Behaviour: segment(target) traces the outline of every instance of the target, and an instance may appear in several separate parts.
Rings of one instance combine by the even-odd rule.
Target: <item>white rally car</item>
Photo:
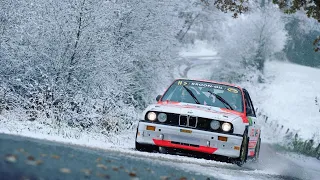
[[[241,165],[245,163],[248,158],[258,159],[259,155],[261,141],[260,132],[253,104],[247,90],[237,86],[229,84],[210,81],[179,79],[174,81],[162,96],[160,95],[156,98],[157,104],[148,106],[143,113],[143,118],[140,120],[137,128],[135,144],[138,151],[152,151],[156,149],[166,148],[174,150],[184,150],[192,152],[199,152],[205,154],[219,155],[233,159],[236,164]]]

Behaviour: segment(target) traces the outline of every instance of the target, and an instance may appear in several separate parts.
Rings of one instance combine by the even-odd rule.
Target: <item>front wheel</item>
[[[243,137],[242,146],[241,144],[240,154],[239,159],[238,157],[235,161],[235,164],[239,165],[237,166],[242,166],[247,160],[248,148],[248,144],[249,140],[247,132],[246,131]]]
[[[135,142],[135,148],[136,150],[146,152],[150,152],[157,151],[157,147],[153,145],[146,144],[142,144],[137,142]]]

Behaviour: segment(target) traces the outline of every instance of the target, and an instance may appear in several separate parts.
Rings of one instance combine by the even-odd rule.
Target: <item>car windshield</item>
[[[188,80],[178,80],[172,84],[163,96],[161,101],[167,101],[165,100],[171,101],[189,103],[198,104],[216,107],[231,109],[239,112],[243,112],[242,99],[242,95],[240,90],[236,87],[218,84],[207,82]],[[217,96],[222,98],[217,98]]]

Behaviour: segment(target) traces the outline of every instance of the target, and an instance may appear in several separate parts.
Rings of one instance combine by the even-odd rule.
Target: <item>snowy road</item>
[[[42,140],[38,140],[24,137],[0,134],[0,153],[1,157],[0,166],[0,179],[21,179],[21,177],[26,177],[30,179],[162,179],[235,179],[264,179],[273,180],[314,179],[319,176],[305,169],[274,150],[271,145],[265,144],[262,145],[261,158],[259,163],[248,163],[243,167],[239,167],[235,165],[207,160],[175,155],[169,155],[157,153],[150,153],[138,152],[132,149],[117,150],[115,149],[99,149],[76,146]]]
[[[23,137],[0,134],[0,180],[9,179],[121,179],[193,179],[208,179],[247,180],[251,179],[274,180],[315,180],[320,179],[320,161],[302,156],[279,153],[271,144],[263,143],[261,146],[260,161],[257,163],[249,162],[242,167],[231,164],[189,157],[156,153],[147,153],[135,151],[133,145],[134,134],[127,133],[126,138],[132,141],[126,141],[121,145],[116,145],[112,147],[108,147],[93,140],[92,138],[86,143],[87,147],[59,143],[43,140],[39,140]],[[210,78],[210,69],[219,58],[212,56],[188,57],[175,69],[174,77],[178,78],[182,77],[186,78],[205,79]],[[264,127],[263,134],[271,134],[277,136],[276,132],[268,127]],[[77,144],[77,140],[67,140],[72,144]],[[37,135],[36,137],[41,139],[46,137]],[[7,129],[5,132],[10,133]],[[20,133],[24,135],[28,134]]]
[[[72,179],[76,180],[85,179],[119,179],[123,180],[128,179],[181,179],[208,179],[203,175],[197,175],[193,173],[184,171],[169,164],[156,161],[145,160],[140,157],[136,157],[123,153],[119,153],[112,151],[106,151],[81,147],[42,140],[38,140],[19,136],[0,134],[0,180],[40,180],[44,179],[61,180],[67,180]],[[211,177],[210,179],[216,179]]]

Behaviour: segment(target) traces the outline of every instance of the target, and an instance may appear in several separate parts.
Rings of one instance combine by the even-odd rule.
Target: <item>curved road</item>
[[[315,175],[312,175],[301,166],[297,165],[286,158],[276,153],[270,145],[264,144],[261,150],[261,158],[259,163],[247,163],[243,168],[236,165],[206,160],[201,160],[189,157],[184,157],[176,155],[169,155],[157,153],[143,153],[130,149],[120,152],[108,150],[94,149],[83,147],[42,140],[33,139],[19,136],[0,134],[0,180],[26,179],[33,180],[52,179],[56,180],[73,179],[139,179],[161,179],[165,180],[178,179],[176,180],[197,179],[213,180],[216,179],[280,179],[285,180],[314,179]]]
[[[168,165],[163,165],[159,163],[125,154],[120,154],[116,152],[99,150],[94,150],[83,147],[69,145],[17,136],[0,134],[0,179],[3,180],[50,180],[59,180],[72,179],[76,180],[85,179],[118,179],[122,180],[129,179],[164,179],[177,179],[181,180],[192,179],[204,179],[213,180],[214,178],[210,178],[181,170]]]
[[[36,179],[43,180],[52,179],[56,180],[73,179],[125,179],[140,180],[144,179],[148,180],[152,179],[169,180],[203,179],[207,180],[220,179],[244,180],[251,179],[280,180],[307,180],[320,179],[320,163],[315,164],[316,167],[306,167],[304,164],[300,165],[296,163],[282,154],[278,153],[271,144],[261,144],[260,162],[256,163],[248,163],[241,167],[231,164],[174,155],[170,155],[157,153],[148,153],[138,152],[133,149],[113,150],[94,149],[90,148],[28,138],[24,137],[0,134],[0,180],[31,180]],[[174,78],[193,76],[199,75],[199,73],[211,72],[209,64],[219,59],[216,57],[199,57],[195,62],[193,57],[186,61],[181,61],[180,67],[175,70]],[[205,72],[203,67],[209,68]]]

